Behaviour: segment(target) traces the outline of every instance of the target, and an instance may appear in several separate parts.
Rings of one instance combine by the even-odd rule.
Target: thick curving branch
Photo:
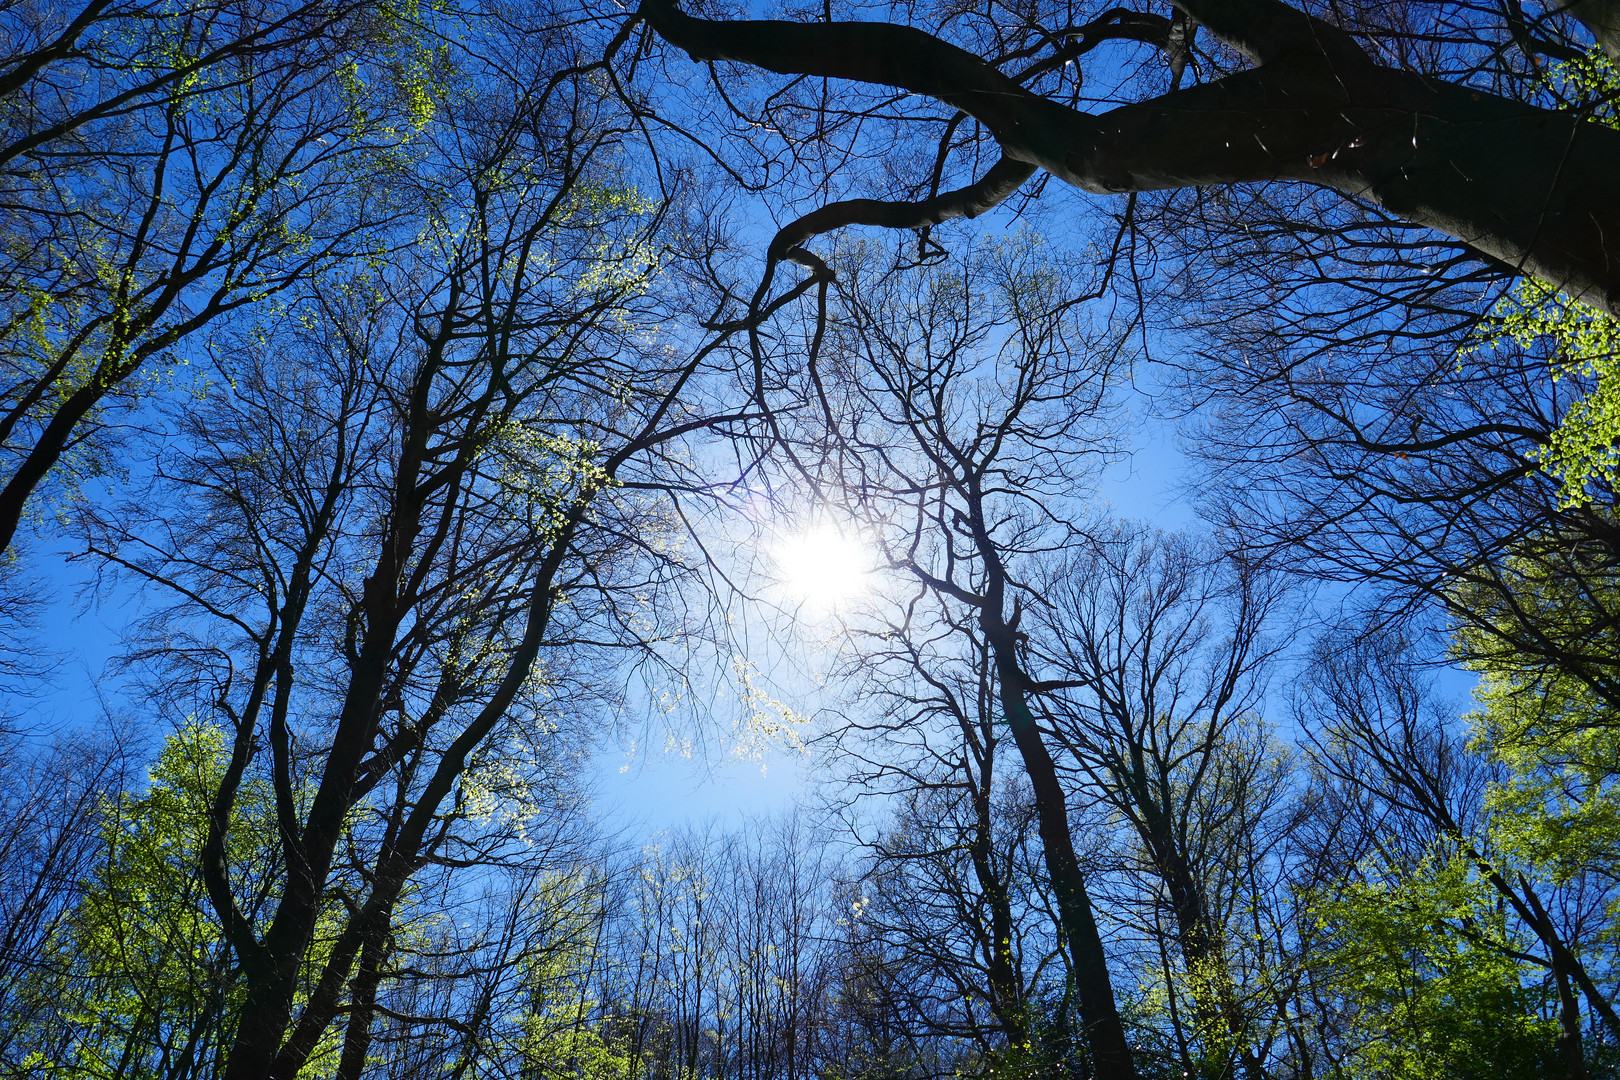
[[[1292,54],[1321,57],[1334,64],[1351,68],[1370,65],[1372,61],[1353,37],[1338,27],[1300,11],[1279,0],[1171,0],[1174,6],[1201,25],[1217,38],[1257,63],[1275,62]]]
[[[1033,165],[1004,157],[974,184],[915,202],[862,199],[843,200],[825,205],[801,217],[779,230],[769,247],[768,256],[771,261],[794,261],[818,270],[824,266],[820,259],[808,253],[803,245],[816,236],[844,227],[862,225],[899,230],[922,228],[955,219],[976,217],[1005,201],[1036,171]]]
[[[715,21],[696,18],[680,12],[670,0],[644,0],[638,12],[661,37],[700,61],[730,61],[758,67],[780,74],[827,77],[892,86],[950,104],[980,122],[995,137],[1006,157],[1052,171],[1060,166],[1065,139],[1052,136],[1067,123],[1089,128],[1090,117],[1038,96],[975,55],[914,28],[886,23],[800,23],[778,20]]]
[[[698,59],[734,61],[783,74],[822,76],[897,87],[951,105],[984,124],[1008,160],[1034,166],[1087,191],[1103,193],[1284,180],[1307,181],[1376,203],[1392,213],[1459,239],[1492,259],[1551,283],[1573,296],[1620,316],[1620,131],[1461,86],[1376,64],[1342,31],[1275,0],[1176,0],[1180,10],[1255,59],[1258,66],[1217,81],[1092,115],[1033,94],[981,58],[921,31],[893,24],[702,20],[683,14],[668,0],[644,0],[639,12],[660,36]]]

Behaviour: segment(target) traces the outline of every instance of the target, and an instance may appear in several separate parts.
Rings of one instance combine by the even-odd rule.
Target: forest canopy
[[[0,1076],[110,1080],[472,1080],[1369,1080],[1620,1076],[1620,166],[1620,2],[1153,0],[1123,7],[1055,0],[789,6],[554,0],[0,0]],[[742,757],[794,775],[767,809],[702,818],[660,761]],[[643,796],[639,818],[603,795],[615,769]]]

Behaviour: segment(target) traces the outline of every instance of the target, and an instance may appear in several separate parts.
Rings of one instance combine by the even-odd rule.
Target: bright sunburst
[[[807,532],[784,539],[771,552],[783,591],[793,600],[818,609],[828,610],[863,593],[869,587],[873,561],[871,552],[864,543],[829,526],[819,526]]]

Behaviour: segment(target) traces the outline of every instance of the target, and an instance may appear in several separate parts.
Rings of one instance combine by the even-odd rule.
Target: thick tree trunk
[[[359,1080],[364,1072],[370,1047],[377,992],[382,976],[382,965],[386,950],[385,934],[376,933],[368,937],[362,949],[358,972],[351,984],[351,1000],[343,1047],[334,1080]]]
[[[1252,1046],[1249,1020],[1239,1005],[1223,938],[1211,917],[1201,884],[1175,838],[1165,813],[1146,799],[1140,799],[1140,808],[1149,830],[1144,839],[1170,900],[1177,929],[1177,941],[1194,986],[1193,1001],[1200,1022],[1208,1027],[1223,1026],[1249,1080],[1263,1080],[1264,1070]]]
[[[1226,78],[1093,116],[1035,95],[973,54],[912,28],[882,23],[817,23],[698,20],[677,11],[669,0],[644,0],[639,11],[661,36],[699,60],[728,60],[784,74],[820,76],[891,86],[935,98],[976,118],[992,133],[1008,161],[1030,164],[1088,192],[1123,192],[1280,180],[1306,181],[1374,202],[1392,213],[1457,238],[1497,261],[1542,279],[1612,314],[1620,315],[1620,131],[1469,88],[1377,65],[1345,33],[1275,0],[1178,0],[1177,6],[1253,59],[1257,66]],[[1610,0],[1587,0],[1600,15],[1616,5]]]
[[[1000,617],[1000,586],[990,589],[991,601],[982,611],[981,622],[995,659],[1000,701],[1035,797],[1038,830],[1063,933],[1071,958],[1073,984],[1095,1075],[1100,1080],[1133,1080],[1136,1076],[1131,1050],[1115,1000],[1105,952],[1074,846],[1068,820],[1066,799],[1053,761],[1026,700],[1029,681],[1018,662],[1015,630]]]
[[[1009,689],[1003,680],[1002,701],[1035,796],[1038,826],[1049,876],[1072,959],[1074,987],[1095,1074],[1100,1080],[1132,1080],[1136,1075],[1130,1048],[1116,1005],[1104,951],[1070,832],[1065,798],[1054,765],[1020,689]]]
[[[1556,1041],[1559,1051],[1565,1062],[1569,1080],[1586,1080],[1587,1074],[1582,1046],[1581,1024],[1578,1003],[1570,984],[1569,974],[1558,951],[1552,954],[1553,973],[1560,1005],[1559,1018],[1561,1031]]]
[[[973,780],[974,831],[968,848],[976,878],[990,912],[990,941],[987,960],[987,978],[993,1010],[1009,1042],[1020,1046],[1028,1041],[1028,1022],[1022,984],[1012,953],[1013,921],[1007,883],[997,872],[992,859],[994,841],[991,810],[993,783],[992,750],[987,749],[982,774]]]

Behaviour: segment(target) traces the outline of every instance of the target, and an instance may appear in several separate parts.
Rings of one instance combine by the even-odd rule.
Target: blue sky
[[[808,799],[814,779],[809,756],[782,745],[764,745],[740,752],[724,735],[709,735],[687,751],[654,737],[632,746],[623,741],[602,748],[591,760],[600,818],[611,827],[651,833],[688,822],[715,821],[734,825],[749,817],[778,811]],[[41,652],[55,658],[57,668],[49,686],[23,720],[26,727],[55,732],[101,721],[104,701],[116,708],[124,704],[112,661],[119,651],[121,630],[137,612],[127,591],[117,592],[97,603],[89,588],[93,569],[87,561],[69,562],[62,556],[63,543],[40,539],[29,559],[50,596],[40,612],[37,639]],[[1179,494],[1187,463],[1175,446],[1174,425],[1151,416],[1147,398],[1138,394],[1127,401],[1125,436],[1131,451],[1109,467],[1099,481],[1098,493],[1117,515],[1152,520],[1169,529],[1195,524],[1194,512]],[[788,706],[810,711],[794,697],[816,693],[811,680],[768,672]],[[709,722],[722,733],[733,722],[722,714]],[[638,727],[632,716],[626,730]]]
[[[813,758],[783,746],[766,747],[758,756],[739,756],[717,738],[707,752],[657,744],[607,748],[594,759],[600,811],[605,819],[632,829],[652,832],[686,823],[712,820],[736,825],[747,817],[776,812],[811,798],[815,780]],[[1110,466],[1100,478],[1097,493],[1117,516],[1149,520],[1167,529],[1195,527],[1198,519],[1181,492],[1188,464],[1176,445],[1174,423],[1152,416],[1147,396],[1134,393],[1128,400],[1126,438],[1130,451]],[[811,711],[794,696],[817,692],[807,679],[779,678],[779,693],[791,707]],[[721,716],[715,726],[723,729],[728,722]]]

